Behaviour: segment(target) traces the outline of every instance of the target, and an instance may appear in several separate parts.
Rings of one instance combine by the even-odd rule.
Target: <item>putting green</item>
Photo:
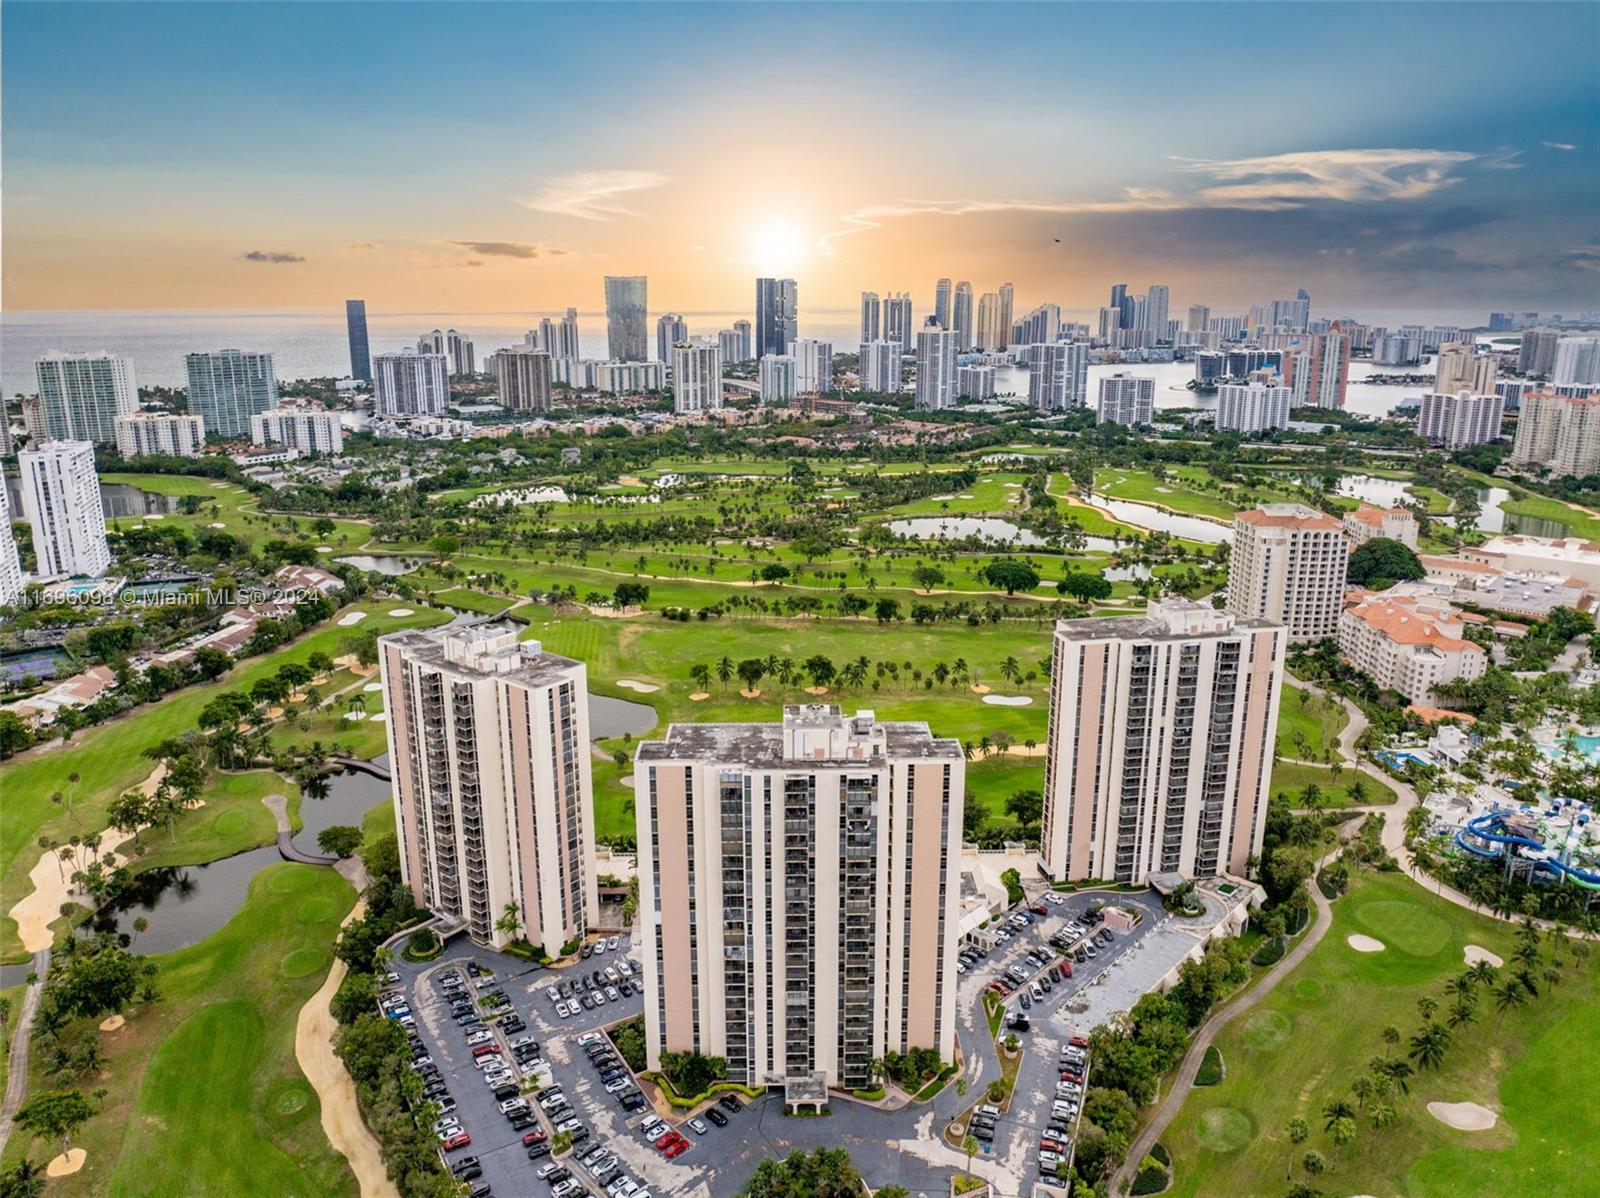
[[[1325,993],[1322,983],[1313,978],[1306,977],[1297,980],[1294,986],[1294,992],[1298,997],[1310,1000],[1318,999]]]
[[[337,903],[329,896],[318,896],[307,900],[297,907],[296,916],[301,923],[318,923],[334,917],[337,913]]]
[[[307,976],[326,968],[330,958],[329,954],[320,948],[306,947],[291,952],[283,960],[279,970],[285,978],[297,978]]]
[[[276,873],[268,880],[268,888],[273,894],[284,895],[297,893],[311,887],[313,874],[309,871],[288,871]]]
[[[1254,1121],[1244,1112],[1230,1107],[1219,1107],[1208,1110],[1201,1115],[1195,1133],[1195,1138],[1202,1148],[1215,1153],[1224,1154],[1238,1151],[1255,1137],[1256,1131]]]
[[[230,836],[243,831],[250,824],[250,817],[245,811],[237,809],[232,809],[220,812],[212,822],[213,831],[220,836]]]
[[[1414,902],[1390,900],[1368,902],[1357,907],[1353,913],[1356,922],[1379,937],[1391,948],[1415,957],[1431,957],[1444,950],[1453,937],[1450,925]]]
[[[276,1122],[287,1120],[305,1108],[312,1101],[312,1090],[304,1080],[286,1078],[274,1083],[269,1089],[263,1101],[263,1108],[268,1118]]]
[[[1245,1046],[1257,1051],[1272,1051],[1280,1047],[1288,1037],[1291,1027],[1288,1017],[1277,1011],[1264,1010],[1253,1015],[1245,1024],[1242,1037]]]

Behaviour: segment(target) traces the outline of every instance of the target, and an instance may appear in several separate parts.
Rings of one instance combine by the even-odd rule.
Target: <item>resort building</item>
[[[87,441],[45,441],[17,454],[23,510],[30,524],[36,559],[35,574],[42,579],[73,577],[100,577],[111,564],[93,445]]]
[[[1341,655],[1385,689],[1393,690],[1413,702],[1427,703],[1435,699],[1434,687],[1461,678],[1469,680],[1482,676],[1488,662],[1484,649],[1462,637],[1467,619],[1444,599],[1418,588],[1402,586],[1361,598],[1347,608],[1340,617],[1338,639]]]
[[[542,651],[539,641],[518,641],[518,626],[494,621],[390,634],[378,642],[403,877],[419,905],[465,926],[473,940],[498,948],[523,937],[552,955],[583,937],[596,915],[588,696],[583,663]]]
[[[1176,872],[1190,879],[1229,873],[1242,876],[1249,858],[1261,849],[1286,644],[1285,628],[1266,619],[1237,617],[1198,602],[1171,599],[1151,602],[1145,615],[1057,621],[1053,642],[1041,849],[1041,867],[1054,880],[1102,879],[1144,886],[1152,874]]]
[[[1600,591],[1600,542],[1571,538],[1552,539],[1523,535],[1503,535],[1490,538],[1479,546],[1463,546],[1458,555],[1467,560],[1479,562],[1504,570],[1528,572],[1557,572],[1578,580],[1590,589]]]
[[[1348,564],[1349,543],[1339,519],[1296,503],[1281,503],[1240,511],[1235,518],[1229,562],[1228,610],[1241,617],[1258,618],[1284,625],[1291,643],[1319,640],[1336,634]]]
[[[1363,503],[1355,509],[1344,514],[1342,527],[1354,547],[1376,538],[1395,540],[1415,550],[1418,544],[1418,529],[1415,514],[1408,508],[1401,506],[1382,508]]]
[[[193,458],[200,456],[205,437],[204,419],[200,416],[138,412],[130,415],[117,417],[115,424],[116,445],[119,455],[125,458],[162,455]]]
[[[635,761],[639,896],[648,1062],[657,1069],[664,1051],[691,1051],[726,1059],[729,1078],[751,1085],[813,1083],[861,1088],[871,1084],[873,1061],[887,1052],[933,1047],[946,1062],[954,1059],[960,853],[965,757],[958,741],[935,738],[924,723],[877,721],[869,710],[845,717],[836,706],[816,705],[785,707],[782,723],[671,725],[664,740],[641,743]]]

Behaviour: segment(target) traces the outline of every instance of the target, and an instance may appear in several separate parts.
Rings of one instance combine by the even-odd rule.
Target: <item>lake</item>
[[[427,559],[420,557],[389,555],[351,555],[334,558],[339,563],[349,565],[361,570],[374,572],[393,577],[409,574],[420,568]]]
[[[179,511],[180,497],[147,492],[127,484],[115,483],[100,483],[100,490],[103,513],[108,519],[138,517],[154,514],[171,514]],[[22,520],[21,478],[8,473],[6,479],[6,489],[13,520]]]
[[[1093,493],[1090,498],[1091,505],[1109,513],[1121,522],[1146,530],[1165,532],[1177,537],[1208,544],[1218,544],[1231,539],[1231,526],[1196,517],[1178,514],[1147,504],[1112,498]]]
[[[900,536],[924,540],[961,540],[976,537],[998,543],[1034,547],[1043,546],[1047,543],[1036,534],[1009,521],[994,517],[918,517],[892,521],[888,525],[890,530]]]

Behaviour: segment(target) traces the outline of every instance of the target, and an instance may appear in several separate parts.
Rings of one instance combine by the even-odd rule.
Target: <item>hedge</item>
[[[736,1092],[757,1100],[765,1095],[764,1089],[726,1081],[715,1082],[705,1091],[695,1096],[687,1097],[678,1095],[665,1075],[656,1073],[640,1073],[640,1077],[654,1082],[674,1108],[689,1109],[719,1094],[727,1092]]]
[[[1214,1044],[1207,1048],[1200,1066],[1197,1072],[1194,1084],[1198,1086],[1217,1086],[1224,1078],[1223,1059],[1219,1050]]]
[[[1149,1165],[1140,1170],[1130,1191],[1131,1195],[1140,1196],[1158,1194],[1167,1189],[1170,1182],[1169,1176],[1166,1170],[1156,1165]]]
[[[1163,1143],[1157,1142],[1151,1149],[1150,1156],[1160,1163],[1165,1167],[1171,1168],[1171,1159],[1169,1151]]]
[[[1252,955],[1251,961],[1255,966],[1268,967],[1273,965],[1283,958],[1285,951],[1283,937],[1273,937],[1262,942]]]

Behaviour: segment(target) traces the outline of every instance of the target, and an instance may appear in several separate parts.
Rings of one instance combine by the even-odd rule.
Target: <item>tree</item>
[[[931,565],[919,565],[912,570],[911,575],[913,582],[925,593],[931,592],[932,588],[939,586],[947,580],[943,571]]]
[[[1408,1056],[1422,1069],[1437,1068],[1442,1062],[1444,1053],[1449,1041],[1449,1032],[1445,1027],[1437,1023],[1432,1023],[1411,1037]]]
[[[520,934],[522,926],[519,905],[514,902],[507,902],[504,907],[502,914],[495,922],[495,929],[510,937],[515,938]]]
[[[716,664],[716,676],[726,690],[728,684],[735,672],[735,667],[731,658],[724,654]]]
[[[1297,1116],[1289,1119],[1286,1128],[1287,1133],[1291,1143],[1296,1149],[1305,1142],[1309,1135],[1309,1125],[1304,1118]],[[1292,1176],[1293,1156],[1291,1156],[1289,1170],[1286,1176]]]
[[[691,679],[699,690],[703,692],[709,687],[711,678],[711,670],[709,666],[703,663],[698,663],[689,670]]]
[[[1042,818],[1042,792],[1034,789],[1024,789],[1012,793],[1006,800],[1006,810],[1024,827],[1039,823]]]
[[[1057,585],[1058,593],[1066,594],[1082,602],[1109,598],[1113,591],[1113,585],[1102,576],[1078,571],[1069,571]]]
[[[737,672],[745,691],[750,692],[756,691],[757,685],[766,673],[764,660],[752,658],[742,660],[738,663]]]
[[[1383,590],[1397,582],[1417,580],[1425,577],[1426,571],[1415,552],[1401,542],[1386,538],[1373,538],[1360,545],[1350,556],[1346,576],[1352,584]]]
[[[1325,1171],[1326,1162],[1321,1153],[1315,1150],[1310,1150],[1304,1154],[1302,1165],[1307,1174],[1314,1176],[1319,1176]]]
[[[1025,562],[1014,558],[1000,557],[986,564],[979,572],[979,579],[997,588],[1003,588],[1009,596],[1019,590],[1032,591],[1040,584],[1039,574]]]
[[[317,837],[317,843],[323,851],[342,859],[353,856],[361,846],[363,841],[363,833],[361,828],[347,825],[334,825],[321,831]]]
[[[760,570],[760,578],[765,581],[780,583],[790,577],[792,573],[789,567],[780,563],[766,563]]]
[[[0,1198],[36,1198],[43,1193],[46,1182],[46,1176],[43,1167],[23,1156],[0,1175]]]
[[[899,601],[891,598],[879,598],[874,605],[874,612],[876,620],[881,624],[891,623],[900,620]]]
[[[618,608],[642,607],[648,599],[650,592],[649,586],[641,583],[625,581],[616,585],[613,595],[615,604]]]
[[[362,1014],[371,1013],[377,1008],[378,992],[375,975],[366,971],[352,971],[347,974],[330,1002],[330,1011],[340,1024],[351,1024]]]
[[[95,1113],[96,1107],[81,1093],[74,1090],[58,1090],[41,1094],[22,1107],[17,1113],[16,1124],[37,1137],[59,1140],[64,1152],[77,1129]]]

